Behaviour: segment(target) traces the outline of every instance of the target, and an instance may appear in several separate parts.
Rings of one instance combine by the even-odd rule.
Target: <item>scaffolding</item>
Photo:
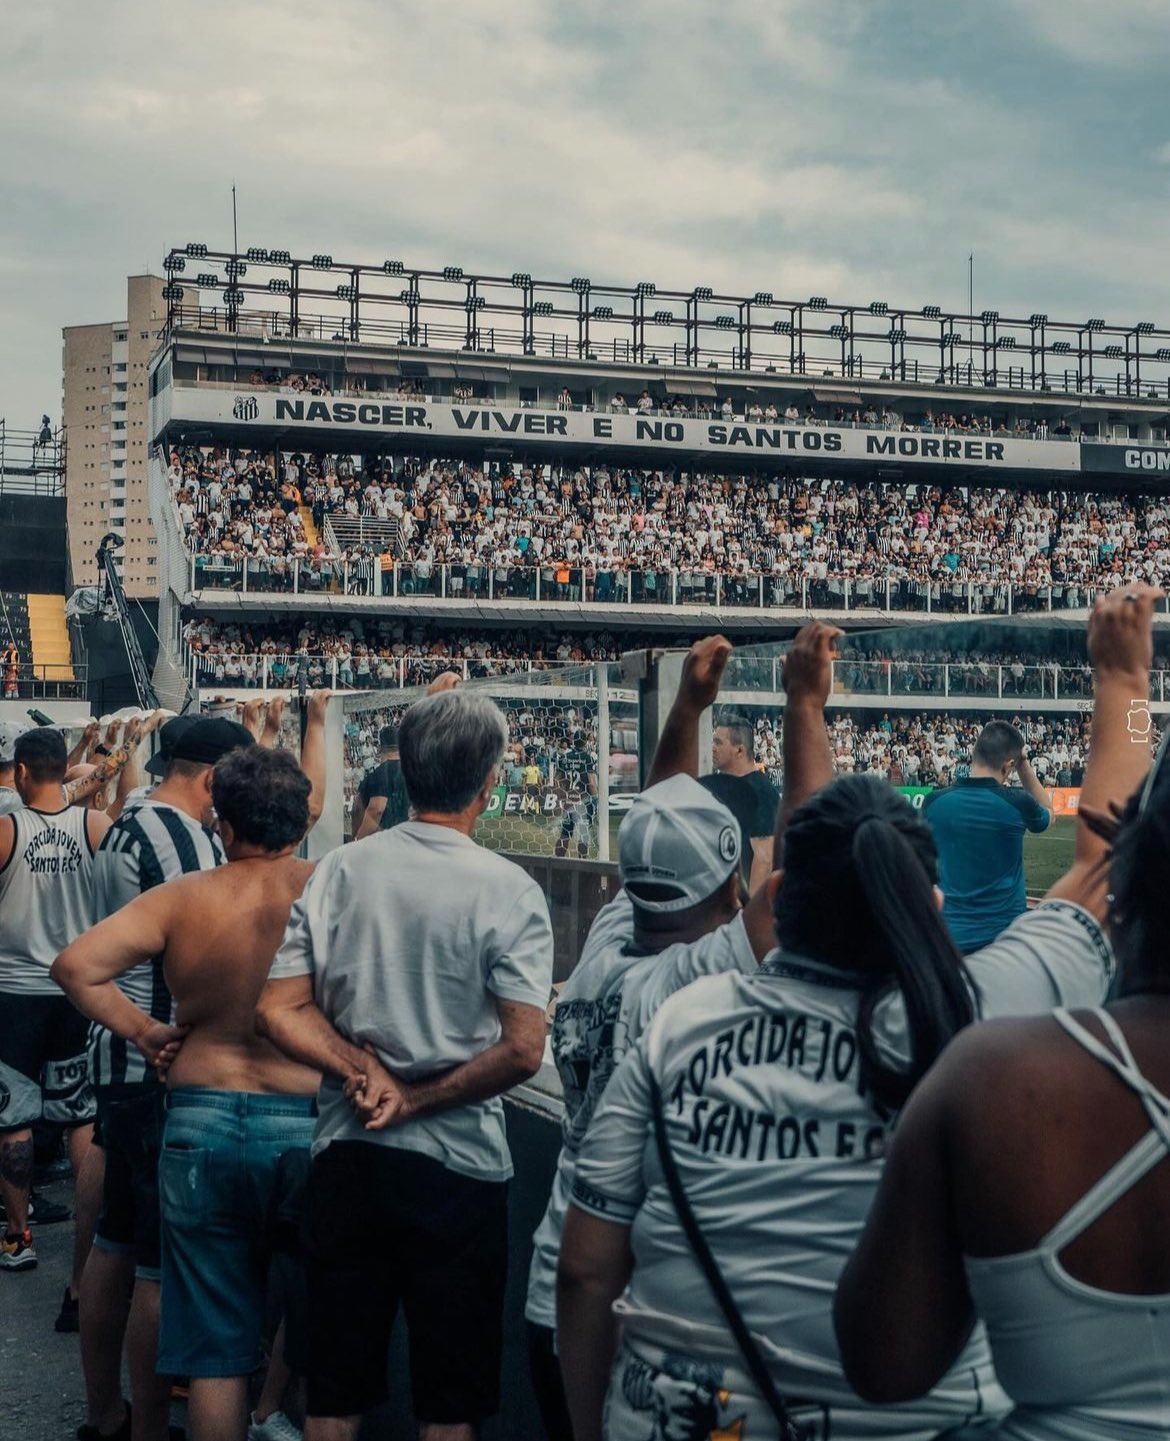
[[[61,496],[65,490],[65,433],[62,427],[54,428],[46,415],[38,429],[20,430],[11,428],[5,419],[0,416],[0,495]]]

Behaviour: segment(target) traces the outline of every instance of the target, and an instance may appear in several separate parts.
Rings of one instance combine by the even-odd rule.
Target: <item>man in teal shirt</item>
[[[975,744],[968,776],[926,798],[924,812],[939,850],[940,884],[944,894],[944,914],[956,942],[966,954],[992,942],[1027,906],[1023,862],[1023,838],[1025,831],[1042,832],[1049,826],[1052,814],[1048,798],[1025,754],[1023,737],[1017,728],[1004,721],[992,721],[984,728]],[[1015,770],[1021,786],[1008,788],[1007,781]]]

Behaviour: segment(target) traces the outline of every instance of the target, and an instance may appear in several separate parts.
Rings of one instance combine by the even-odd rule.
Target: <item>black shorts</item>
[[[93,1242],[99,1249],[133,1257],[136,1277],[156,1281],[160,1280],[161,1256],[160,1204],[158,1171],[165,1112],[166,1087],[153,1082],[147,1087],[103,1088],[99,1098],[95,1140],[105,1153],[102,1205]]]
[[[31,1080],[41,1091],[41,1120],[69,1127],[92,1121],[95,1107],[86,1054],[89,1022],[64,995],[30,995],[0,992],[0,1062]]]
[[[414,1415],[419,1421],[436,1424],[476,1423],[498,1411],[507,1253],[507,1183],[482,1181],[453,1172],[428,1156],[369,1142],[333,1142],[313,1162],[307,1190],[305,1239],[308,1309],[308,1415],[334,1418],[364,1413],[386,1400],[389,1341],[400,1302],[407,1322]]]

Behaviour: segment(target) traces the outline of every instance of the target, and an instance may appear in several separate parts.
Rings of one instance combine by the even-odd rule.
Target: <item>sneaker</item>
[[[34,1245],[31,1231],[26,1229],[23,1233],[14,1234],[6,1233],[0,1240],[0,1269],[20,1270],[36,1268],[37,1263],[37,1255]]]
[[[302,1431],[280,1410],[271,1413],[263,1422],[257,1421],[253,1412],[247,1434],[249,1441],[302,1441]]]
[[[54,1330],[59,1333],[76,1333],[80,1331],[79,1318],[79,1298],[71,1296],[70,1288],[66,1285],[59,1313],[54,1324]]]
[[[35,1219],[39,1225],[55,1224],[70,1221],[73,1213],[69,1207],[34,1193],[30,1197],[28,1214],[30,1221]]]

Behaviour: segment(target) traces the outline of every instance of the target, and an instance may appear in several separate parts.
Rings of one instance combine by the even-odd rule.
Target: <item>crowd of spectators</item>
[[[1011,589],[1021,611],[1053,589],[1061,606],[1083,605],[1093,589],[1161,579],[1170,571],[1170,501],[1164,497],[875,484],[762,475],[687,474],[616,467],[477,466],[449,459],[387,458],[361,468],[353,456],[292,453],[273,455],[218,449],[173,451],[169,474],[182,526],[192,551],[222,557],[303,558],[319,570],[341,560],[367,564],[354,575],[359,589],[379,587],[379,549],[408,573],[402,589],[424,591],[442,567],[449,567],[448,595],[484,596],[494,575],[497,595],[532,593],[515,579],[540,571],[544,598],[604,601],[626,597],[625,573],[637,575],[636,600],[669,599],[673,571],[679,602],[714,598],[715,577],[721,576],[723,603],[753,603],[763,576],[771,603],[783,604],[809,587],[811,603],[833,606],[847,581],[855,604],[883,605],[887,586],[934,586],[940,605],[966,610],[968,584],[990,598]],[[320,537],[311,546],[297,507],[305,504],[319,531],[328,515],[395,522],[393,539],[361,542],[341,556],[330,555]]]
[[[1100,439],[1093,430],[1083,431],[1064,417],[1027,416],[927,409],[906,413],[871,402],[850,406],[803,399],[801,403],[761,397],[757,390],[709,396],[680,395],[644,388],[636,393],[615,392],[606,399],[591,389],[574,391],[566,384],[554,396],[523,397],[521,407],[595,411],[798,426],[876,429],[918,433],[956,433],[1014,439],[1067,441]],[[487,383],[457,379],[449,382],[339,374],[327,377],[315,372],[254,369],[236,380],[251,387],[311,395],[357,395],[375,393],[399,400],[470,405],[500,405],[507,402]]]
[[[968,776],[973,746],[989,717],[984,713],[884,713],[877,717],[871,712],[838,712],[827,722],[836,774],[874,773],[899,786],[943,787]],[[522,699],[496,697],[509,726],[509,748],[504,781],[515,789],[521,787],[523,766],[536,764],[543,784],[555,786],[560,778],[561,758],[575,745],[587,751],[596,772],[599,761],[595,706],[548,700],[538,696]],[[1012,722],[1025,737],[1031,762],[1041,783],[1050,787],[1080,787],[1089,750],[1090,724],[1086,715],[1013,716]],[[345,793],[348,801],[378,755],[378,736],[381,726],[397,725],[406,708],[394,705],[349,716],[346,735]],[[783,790],[782,717],[775,708],[764,711],[747,708],[755,730],[755,763],[778,788]],[[615,794],[627,788],[624,778],[633,761],[619,746],[611,749],[611,772],[615,780]],[[625,741],[614,727],[617,742]]]
[[[610,630],[574,632],[536,628],[443,628],[430,621],[353,615],[236,621],[200,616],[187,621],[182,634],[203,684],[276,689],[296,683],[300,655],[305,654],[310,682],[360,690],[426,684],[440,669],[455,668],[466,680],[618,661],[624,653],[644,647],[685,648],[694,636]],[[942,645],[883,648],[867,643],[865,651],[846,649],[834,669],[834,694],[941,695],[968,697],[1050,699],[1088,698],[1092,694],[1091,671],[1084,658],[1010,646],[953,649]],[[749,647],[733,664],[733,685],[739,689],[772,689],[778,676],[770,655],[754,655]],[[1170,656],[1155,654],[1154,672],[1170,671]]]

